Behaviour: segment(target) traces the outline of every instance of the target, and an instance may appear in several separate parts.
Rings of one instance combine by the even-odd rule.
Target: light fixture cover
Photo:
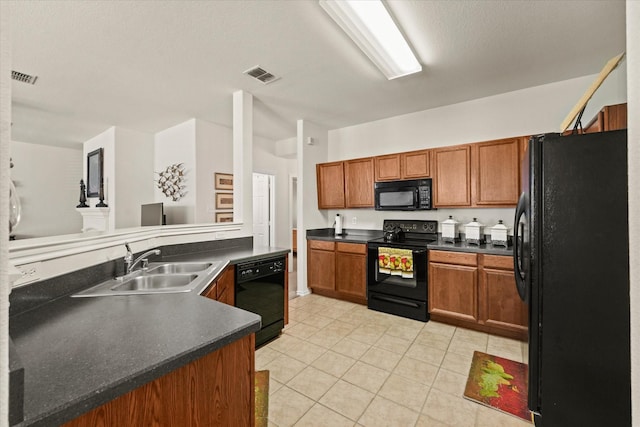
[[[388,12],[381,0],[319,0],[319,4],[329,15],[358,46],[378,67],[389,80],[422,71],[422,67],[413,53],[410,47]]]

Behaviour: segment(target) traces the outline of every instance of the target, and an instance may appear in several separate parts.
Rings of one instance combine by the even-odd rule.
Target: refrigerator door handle
[[[522,266],[525,261],[522,257],[526,254],[521,253],[524,245],[522,240],[524,239],[524,224],[520,223],[520,219],[526,212],[528,202],[528,198],[527,194],[523,192],[520,197],[516,209],[514,227],[514,243],[513,247],[514,259],[514,271],[516,286],[519,296],[523,301],[527,301],[526,276],[526,272],[522,270]]]

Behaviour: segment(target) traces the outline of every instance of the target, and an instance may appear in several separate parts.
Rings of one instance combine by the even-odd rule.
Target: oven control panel
[[[383,225],[383,231],[390,231],[396,228],[400,228],[404,233],[417,233],[430,234],[437,233],[438,225],[438,221],[420,220],[384,220]]]

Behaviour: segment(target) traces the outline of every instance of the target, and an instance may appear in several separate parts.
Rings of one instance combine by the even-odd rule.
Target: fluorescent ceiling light
[[[378,67],[389,80],[422,71],[422,67],[383,4],[380,0],[319,0],[320,5]]]

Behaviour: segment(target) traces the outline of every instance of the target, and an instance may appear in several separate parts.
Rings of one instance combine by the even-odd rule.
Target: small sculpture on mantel
[[[86,203],[87,198],[86,195],[86,186],[83,179],[81,179],[80,182],[80,195],[79,200],[80,204],[75,207],[78,208],[84,208],[89,207]]]
[[[100,181],[99,194],[99,203],[95,205],[97,206],[95,207],[107,207],[109,206],[105,203],[104,202],[104,189],[103,180],[101,177]]]

